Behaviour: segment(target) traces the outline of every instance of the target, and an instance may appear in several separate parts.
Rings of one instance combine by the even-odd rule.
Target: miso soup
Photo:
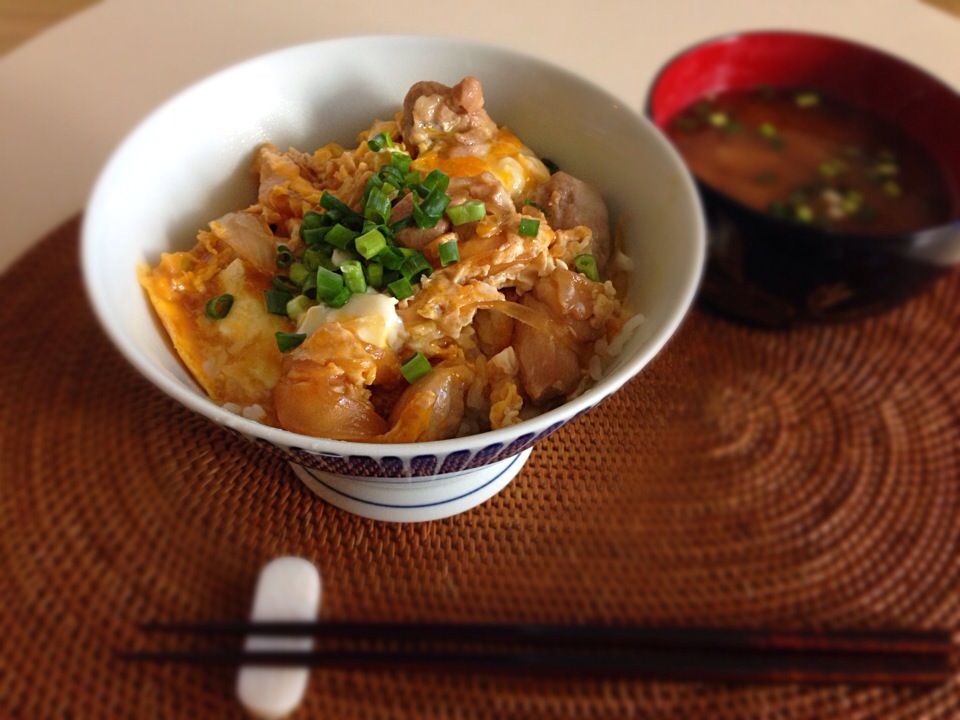
[[[875,234],[905,232],[942,224],[950,219],[950,202],[945,181],[935,161],[916,140],[877,116],[813,90],[760,88],[724,92],[698,101],[671,119],[666,131],[698,179],[747,205],[796,222],[813,224],[836,231]]]

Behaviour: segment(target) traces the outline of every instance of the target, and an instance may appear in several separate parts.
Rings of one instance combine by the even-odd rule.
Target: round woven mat
[[[523,471],[502,493],[469,513],[428,524],[386,524],[354,517],[316,500],[281,461],[176,405],[133,371],[103,336],[86,301],[77,264],[77,221],[70,222],[42,242],[0,279],[0,628],[0,717],[27,718],[240,718],[231,670],[121,664],[112,652],[151,644],[134,629],[142,621],[245,617],[258,569],[272,557],[294,553],[316,562],[324,577],[323,617],[347,620],[505,620],[960,629],[960,273],[893,313],[858,324],[769,333],[741,327],[695,310],[672,342],[641,375],[614,396],[538,445]],[[960,717],[960,682],[924,689],[724,685],[347,671],[317,672],[296,718],[402,718],[657,717],[702,718]]]

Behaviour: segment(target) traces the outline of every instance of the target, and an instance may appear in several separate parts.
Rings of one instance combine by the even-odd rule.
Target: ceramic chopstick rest
[[[317,568],[305,559],[294,557],[281,557],[271,561],[261,570],[255,591],[251,614],[251,621],[316,621],[319,612],[321,592],[321,580]],[[238,698],[245,708],[256,717],[272,720],[282,717],[296,709],[305,694],[310,672],[308,667],[257,667],[247,665],[240,667],[237,683]],[[284,651],[307,652],[313,648],[312,637],[272,637],[251,635],[247,637],[244,646],[246,651]]]

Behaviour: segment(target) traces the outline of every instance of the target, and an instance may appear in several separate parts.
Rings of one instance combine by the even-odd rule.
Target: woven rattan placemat
[[[322,616],[347,620],[523,620],[960,629],[960,276],[956,272],[898,311],[856,324],[773,333],[744,328],[696,310],[653,364],[620,392],[541,443],[517,478],[498,496],[468,513],[428,524],[386,524],[354,517],[314,499],[281,461],[178,406],[130,369],[101,332],[86,301],[77,265],[77,221],[72,221],[43,241],[0,280],[0,718],[212,718],[244,716],[234,699],[231,670],[120,664],[111,653],[148,644],[133,628],[137,621],[243,617],[259,567],[275,556],[296,553],[317,563],[325,579]],[[960,682],[930,689],[718,685],[587,679],[560,680],[402,672],[317,671],[297,718],[401,718],[654,717],[702,718],[960,717]]]

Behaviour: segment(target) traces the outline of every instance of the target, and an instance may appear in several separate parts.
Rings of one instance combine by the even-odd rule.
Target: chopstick
[[[258,621],[164,622],[153,621],[139,624],[141,631],[202,636],[235,636],[310,637],[341,640],[402,640],[459,641],[576,643],[629,645],[638,644],[654,647],[686,647],[708,649],[749,649],[818,650],[833,652],[947,654],[957,647],[951,632],[936,630],[834,630],[780,631],[746,628],[671,626],[565,625],[493,623],[375,623],[328,621],[309,622],[287,621]]]
[[[928,685],[944,683],[957,675],[952,658],[957,646],[954,636],[944,631],[877,630],[793,632],[743,628],[667,627],[584,625],[409,623],[359,623],[323,621],[314,623],[272,622],[145,623],[139,626],[144,632],[203,637],[255,636],[260,637],[312,637],[320,647],[311,651],[219,649],[151,650],[118,653],[121,660],[143,662],[316,667],[371,670],[421,670],[619,676],[649,679],[739,682],[765,682]]]

